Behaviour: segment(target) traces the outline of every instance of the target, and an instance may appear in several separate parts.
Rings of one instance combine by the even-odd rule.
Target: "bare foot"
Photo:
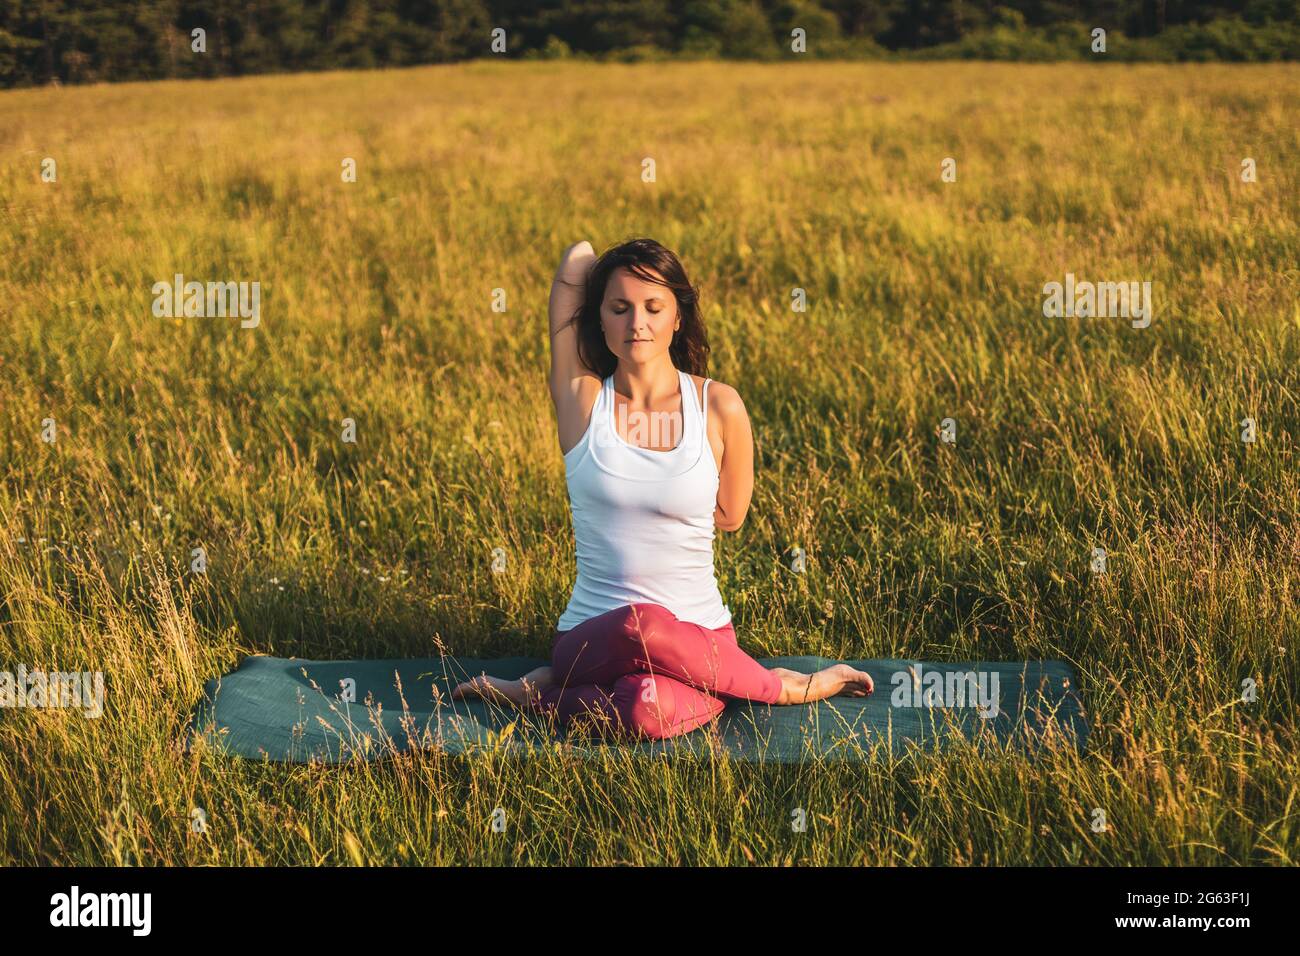
[[[841,662],[810,675],[784,668],[771,669],[782,679],[782,692],[778,704],[795,704],[812,702],[839,695],[862,697],[870,695],[874,690],[874,684],[869,674]]]
[[[532,671],[520,678],[511,680],[483,674],[458,684],[451,692],[452,699],[465,699],[478,698],[494,703],[526,709],[537,706],[542,692],[553,684],[550,666],[543,666]]]
[[[837,664],[826,670],[830,672],[834,672],[835,676],[842,681],[842,685],[835,695],[861,697],[868,696],[874,692],[874,682],[869,673],[854,668],[846,664]]]

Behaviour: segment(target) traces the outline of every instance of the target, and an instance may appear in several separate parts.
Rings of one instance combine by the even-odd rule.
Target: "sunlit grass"
[[[0,863],[1296,863],[1300,614],[1300,329],[1296,66],[512,64],[13,92],[0,95],[0,665],[105,671],[108,713],[0,711]],[[967,753],[795,768],[693,758],[648,763],[614,751],[587,761],[560,747],[524,761],[503,754],[401,756],[353,768],[263,766],[180,749],[182,731],[204,682],[253,652],[314,657],[431,656],[436,635],[457,655],[544,655],[572,584],[573,556],[561,461],[545,387],[547,287],[561,249],[583,237],[599,248],[646,234],[677,250],[703,292],[716,377],[740,389],[757,432],[757,492],[747,526],[718,544],[719,583],[751,654],[940,660],[1063,658],[1075,666],[1092,725],[1091,754],[986,760]],[[1119,319],[1044,319],[1041,288],[1069,272],[1088,280],[1154,282],[1155,319],[1146,330]],[[262,324],[244,331],[236,319],[155,319],[150,286],[180,271],[187,279],[261,282]],[[808,555],[804,576],[780,564],[795,545]],[[187,573],[194,546],[208,552],[207,576]],[[944,417],[959,422],[955,447],[936,437]],[[207,811],[208,834],[189,832],[192,807]],[[1106,548],[1107,574],[1089,572],[1092,548]],[[1256,159],[1259,182],[1240,182],[1242,158]],[[958,160],[958,182],[939,181],[944,157]],[[1244,417],[1257,419],[1258,442],[1239,441]],[[57,160],[58,183],[40,182],[43,158]],[[358,183],[340,181],[343,158],[357,159]],[[489,570],[494,547],[508,552],[507,574]],[[807,290],[809,311],[790,311],[793,288]],[[357,421],[357,444],[340,441],[344,417]],[[658,182],[641,182],[643,158],[656,159]],[[1258,700],[1241,702],[1243,678],[1257,681]],[[60,429],[54,445],[40,441],[44,418]]]

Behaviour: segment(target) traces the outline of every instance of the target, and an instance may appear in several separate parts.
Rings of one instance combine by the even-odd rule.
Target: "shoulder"
[[[746,415],[745,407],[740,395],[734,387],[716,380],[709,380],[709,386],[707,391],[708,413],[710,417],[716,416],[719,421],[725,422]],[[692,375],[692,379],[696,384],[697,389],[702,390],[705,378]]]

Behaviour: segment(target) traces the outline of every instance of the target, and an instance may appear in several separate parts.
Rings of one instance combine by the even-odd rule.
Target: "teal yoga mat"
[[[575,733],[553,732],[539,717],[477,701],[451,701],[448,690],[461,680],[483,672],[513,679],[546,662],[519,657],[488,660],[456,658],[321,661],[252,655],[234,672],[210,681],[190,724],[190,745],[196,735],[228,753],[258,760],[339,763],[416,749],[463,753],[486,747],[526,753],[560,739],[580,753],[592,755],[609,746],[649,755],[679,752],[726,753],[740,760],[791,763],[810,759],[867,760],[876,754],[901,754],[910,748],[1009,747],[1033,755],[1052,745],[1084,750],[1088,729],[1073,670],[1060,661],[939,663],[887,659],[848,662],[872,675],[876,690],[869,698],[838,697],[808,705],[774,706],[732,700],[712,725],[666,741],[601,740]],[[818,656],[762,659],[762,664],[810,673],[835,662]],[[955,675],[971,672],[983,675],[985,696]],[[344,680],[353,681],[355,702],[345,701]],[[996,700],[983,717],[973,702]],[[434,686],[441,692],[441,704],[435,702]]]

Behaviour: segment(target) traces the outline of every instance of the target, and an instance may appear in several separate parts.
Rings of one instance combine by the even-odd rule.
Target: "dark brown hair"
[[[676,369],[707,378],[709,346],[698,304],[698,291],[690,282],[680,261],[674,253],[653,239],[639,238],[625,242],[606,251],[591,268],[584,291],[584,302],[571,320],[576,323],[579,355],[584,366],[603,379],[613,373],[618,363],[617,357],[608,349],[600,323],[600,310],[609,278],[615,269],[623,267],[640,279],[662,285],[672,291],[677,303],[681,326],[674,333],[669,349],[671,359]]]

